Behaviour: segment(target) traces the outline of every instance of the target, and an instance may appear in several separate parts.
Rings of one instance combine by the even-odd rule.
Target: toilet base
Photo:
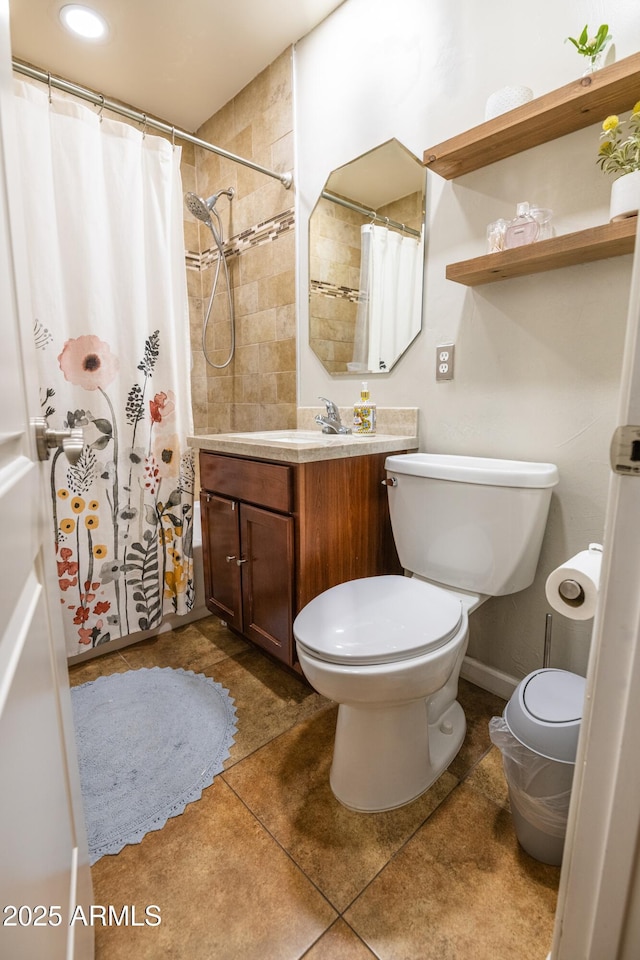
[[[343,705],[339,706],[330,782],[333,793],[343,805],[358,812],[371,813],[389,810],[405,805],[423,794],[448,767],[460,749],[466,732],[466,723],[463,710],[458,701],[453,701],[434,723],[428,725],[428,700],[418,700],[407,703],[375,707]]]

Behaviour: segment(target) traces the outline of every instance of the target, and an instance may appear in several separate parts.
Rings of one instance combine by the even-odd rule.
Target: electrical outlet
[[[436,346],[436,381],[452,380],[454,376],[454,360],[455,346],[452,344]]]

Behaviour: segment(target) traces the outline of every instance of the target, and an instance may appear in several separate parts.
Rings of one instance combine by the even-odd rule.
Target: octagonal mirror
[[[422,163],[395,138],[331,172],[310,218],[309,237],[309,345],[331,375],[355,375],[389,372],[420,332],[422,321],[426,179],[426,172]]]

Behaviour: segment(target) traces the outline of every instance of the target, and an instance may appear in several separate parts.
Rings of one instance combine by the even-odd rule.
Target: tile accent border
[[[315,280],[310,280],[310,291],[319,295],[331,298],[346,300],[350,302],[357,303],[365,299],[365,295],[358,289],[351,288],[346,286],[340,286],[327,282]]]
[[[273,241],[283,234],[295,228],[295,210],[291,208],[282,213],[248,228],[224,243],[224,255],[227,260],[237,257],[247,250]],[[218,251],[216,247],[210,247],[201,253],[189,250],[185,250],[185,261],[187,269],[202,271],[210,268],[218,259]]]

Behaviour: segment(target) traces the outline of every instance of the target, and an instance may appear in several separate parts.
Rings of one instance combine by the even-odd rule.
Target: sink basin
[[[358,438],[351,434],[323,434],[320,429],[316,430],[293,430],[247,432],[235,435],[238,439],[261,440],[272,442],[297,444],[342,442]]]

